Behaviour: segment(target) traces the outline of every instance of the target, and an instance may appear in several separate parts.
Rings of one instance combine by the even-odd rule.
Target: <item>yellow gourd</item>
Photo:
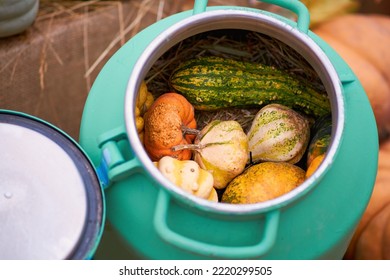
[[[221,201],[224,203],[239,204],[248,204],[257,203],[273,199],[285,194],[297,187],[305,180],[305,171],[296,165],[284,162],[263,162],[249,167],[241,174],[233,179],[226,188],[224,192]]]
[[[310,177],[317,169],[322,162],[325,156],[325,154],[321,154],[321,155],[316,156],[311,162],[306,171],[306,178]]]
[[[147,87],[145,81],[142,81],[137,97],[136,102],[135,114],[136,124],[137,131],[140,138],[141,142],[143,142],[144,128],[144,117],[143,119],[144,114],[150,107],[154,101],[154,99],[153,95],[149,92]]]
[[[189,193],[201,198],[215,201],[217,198],[215,190],[213,187],[213,176],[208,171],[201,169],[195,161],[191,160],[179,160],[169,156],[163,156],[158,162],[154,162],[155,165],[159,170],[166,178],[177,186]]]

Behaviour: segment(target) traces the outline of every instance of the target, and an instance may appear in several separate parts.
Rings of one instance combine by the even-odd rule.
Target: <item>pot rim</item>
[[[342,85],[335,69],[328,57],[315,41],[307,34],[303,33],[293,26],[294,22],[288,23],[274,17],[272,13],[259,10],[245,9],[241,7],[229,7],[229,9],[223,9],[209,10],[189,17],[174,24],[158,35],[151,42],[137,59],[128,82],[125,95],[124,112],[126,130],[128,135],[138,135],[135,124],[134,114],[136,97],[142,80],[159,57],[177,43],[194,35],[209,31],[224,29],[240,29],[257,32],[276,38],[296,50],[306,59],[319,75],[330,98],[332,114],[332,127],[331,143],[328,149],[326,157],[316,171],[299,186],[293,190],[277,198],[260,203],[235,205],[208,201],[197,197],[184,191],[172,183],[161,174],[150,159],[138,137],[128,137],[132,149],[147,173],[177,199],[202,210],[211,211],[224,214],[252,214],[263,213],[274,209],[281,208],[301,198],[316,186],[329,170],[338,151],[344,130],[344,101],[342,93]]]

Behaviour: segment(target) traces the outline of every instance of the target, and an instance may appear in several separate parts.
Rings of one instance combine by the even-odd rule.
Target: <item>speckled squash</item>
[[[287,107],[279,104],[269,104],[261,109],[256,115],[252,123],[252,126],[247,134],[248,138],[249,150],[251,154],[251,159],[252,163],[264,161],[282,161],[292,163],[297,163],[302,157],[308,145],[310,136],[310,129],[309,122],[306,117]]]
[[[238,204],[250,204],[262,202],[279,197],[280,196],[289,192],[301,184],[305,179],[305,171],[299,167],[290,163],[280,162],[265,162],[250,166],[243,173],[232,180],[226,188],[221,201],[225,203]]]

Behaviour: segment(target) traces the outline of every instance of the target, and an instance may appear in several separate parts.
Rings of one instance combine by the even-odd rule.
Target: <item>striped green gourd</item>
[[[310,166],[311,162],[319,155],[325,154],[330,144],[331,139],[332,127],[332,122],[331,115],[324,115],[316,120],[316,121],[312,128],[312,134],[313,136],[310,142],[308,147],[307,160],[307,166]]]
[[[234,107],[250,107],[263,106],[270,103],[279,103],[313,116],[317,117],[330,112],[330,103],[327,95],[319,93],[310,84],[274,67],[268,66],[258,63],[236,61],[232,59],[222,58],[221,57],[200,57],[186,61],[174,70],[170,78],[170,83],[172,88],[184,95],[193,106],[198,110],[211,110]]]
[[[279,162],[286,162],[294,164],[300,161],[308,145],[310,137],[310,128],[308,119],[290,108],[286,106],[278,104],[270,104],[261,108],[254,118],[250,129],[247,134],[248,140],[249,151],[251,155],[250,161],[253,163],[268,161]]]

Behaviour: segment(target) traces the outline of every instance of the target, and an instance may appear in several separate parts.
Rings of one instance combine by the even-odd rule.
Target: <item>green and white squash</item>
[[[266,161],[296,163],[301,159],[308,145],[310,138],[310,126],[307,118],[288,107],[278,104],[270,104],[260,109],[257,113],[247,134],[251,163],[263,162]]]
[[[175,69],[170,78],[170,83],[173,89],[184,95],[191,104],[198,110],[210,110],[234,107],[261,107],[267,104],[274,103],[279,103],[312,116],[317,117],[326,114],[330,112],[330,103],[327,95],[317,92],[309,82],[305,82],[290,74],[270,66],[263,65],[259,63],[243,62],[225,58],[215,57],[200,57],[185,62]]]
[[[248,149],[248,142],[247,137],[241,126],[237,121],[231,120],[224,121],[218,120],[213,120],[203,128],[195,139],[194,144],[182,145],[178,145],[172,148],[175,151],[185,149],[189,149],[194,151],[194,159],[202,169],[206,170],[213,175],[214,183],[214,188],[219,189],[224,189],[232,179],[243,172],[247,163],[249,154]]]

